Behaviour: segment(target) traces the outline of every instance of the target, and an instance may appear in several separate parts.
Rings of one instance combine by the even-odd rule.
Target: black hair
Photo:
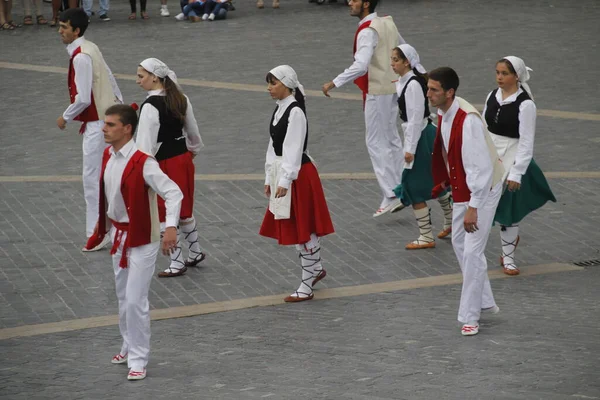
[[[79,37],[83,36],[89,24],[89,17],[82,8],[69,8],[61,13],[59,18],[60,22],[64,22],[65,23],[69,22],[74,31],[75,29],[79,28]]]
[[[456,72],[452,68],[448,67],[441,67],[433,70],[428,73],[430,80],[439,81],[444,91],[452,89],[456,92],[459,86],[459,78]]]
[[[422,86],[427,87],[427,82],[429,78],[428,74],[426,73],[424,74],[418,71],[415,67],[411,65],[413,71],[417,79]],[[395,47],[393,50],[399,58],[406,61],[407,59],[405,55],[399,47]]]
[[[294,94],[295,99],[298,103],[300,107],[305,114],[306,115],[305,97],[302,93],[298,88],[294,89],[289,88],[285,87],[290,91],[290,93]],[[275,83],[280,81],[280,80],[276,78],[273,74],[269,72],[266,76],[266,82],[268,83],[275,84]]]
[[[377,6],[379,2],[379,0],[363,0],[363,4],[364,2],[368,2],[369,4],[369,13],[374,13]]]
[[[123,125],[132,125],[132,137],[138,125],[138,117],[136,112],[134,108],[129,105],[121,104],[117,104],[112,106],[111,106],[105,111],[105,115],[118,115],[119,119]]]
[[[516,75],[517,75],[516,70],[515,70],[513,65],[512,64],[508,59],[504,58],[503,58],[498,61],[497,62],[496,64],[500,63],[504,63],[507,67],[511,73],[511,74]]]

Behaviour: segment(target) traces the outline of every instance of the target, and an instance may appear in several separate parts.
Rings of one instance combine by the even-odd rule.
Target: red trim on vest
[[[354,80],[354,82],[360,89],[363,93],[363,102],[366,98],[366,94],[368,93],[368,84],[369,80],[368,76],[368,72],[362,76]],[[356,32],[354,39],[353,51],[353,55],[355,55],[357,50],[357,42],[359,33],[364,29],[368,28],[372,22],[371,20],[365,22],[359,26]]]
[[[91,101],[90,105],[77,116],[73,120],[84,122],[83,123],[79,133],[81,134],[85,131],[86,123],[88,122],[97,121],[101,118],[99,118],[93,94],[93,90],[90,97]],[[71,104],[73,104],[78,93],[76,84],[75,79],[75,70],[73,64],[73,60],[75,56],[81,53],[81,47],[78,47],[73,53],[71,57],[69,62],[68,79],[68,86]]]
[[[451,185],[452,197],[455,202],[469,202],[471,193],[466,182],[466,173],[463,166],[462,157],[463,124],[465,119],[468,114],[463,110],[459,109],[456,114],[453,121],[447,154],[448,164],[447,168],[443,155],[443,140],[441,132],[442,120],[442,116],[438,116],[438,126],[436,134],[432,156],[432,173],[435,185],[432,191],[432,196],[436,199],[448,185]],[[448,167],[450,171],[450,176],[448,173]]]
[[[111,253],[113,255],[117,248],[124,231],[128,232],[123,248],[123,255],[119,265],[123,268],[127,268],[127,250],[132,247],[137,247],[151,243],[151,231],[152,233],[150,207],[148,193],[149,188],[146,184],[143,175],[143,170],[144,164],[149,156],[141,151],[137,150],[130,159],[123,173],[121,181],[121,191],[129,219],[129,224],[118,223],[114,223],[117,232]],[[102,238],[106,233],[106,201],[104,181],[104,175],[107,164],[111,156],[109,151],[110,147],[107,147],[103,153],[102,168],[100,180],[100,193],[98,231]]]

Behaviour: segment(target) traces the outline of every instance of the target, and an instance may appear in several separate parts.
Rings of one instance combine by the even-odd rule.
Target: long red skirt
[[[267,208],[259,233],[264,236],[276,239],[280,245],[288,245],[303,244],[309,241],[312,232],[321,237],[335,232],[330,216],[322,186],[318,173],[314,165],[310,162],[302,165],[297,179],[292,182],[291,204],[290,219],[275,220],[272,212]]]
[[[193,161],[191,151],[186,153],[170,158],[159,161],[159,165],[161,169],[169,178],[175,182],[183,193],[183,197],[180,215],[180,219],[186,219],[191,218],[193,214],[194,192],[194,180],[195,168]],[[165,201],[158,195],[158,202],[159,218],[160,222],[165,222],[166,214]]]

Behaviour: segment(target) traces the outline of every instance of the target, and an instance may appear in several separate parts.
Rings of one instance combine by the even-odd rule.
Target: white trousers
[[[399,135],[397,125],[398,115],[397,94],[391,95],[367,95],[364,109],[366,132],[366,143],[372,163],[375,174],[384,196],[388,198],[395,197],[393,189],[400,183],[404,160],[402,140]]]
[[[155,267],[160,242],[155,242],[150,244],[129,249],[128,268],[122,268],[118,265],[121,259],[122,249],[127,233],[125,233],[118,250],[112,257],[115,279],[115,284],[119,310],[119,327],[123,342],[120,353],[123,355],[128,354],[128,367],[140,372],[148,363],[150,348],[150,320],[148,294]],[[113,242],[116,230],[113,226],[111,235]]]
[[[478,209],[477,225],[479,229],[473,233],[467,233],[464,228],[464,217],[468,207],[468,202],[454,203],[452,227],[452,244],[463,275],[463,282],[458,316],[458,320],[464,324],[480,320],[481,308],[488,308],[496,305],[487,273],[487,261],[484,253],[491,229],[495,213],[502,191],[502,183],[499,183],[492,189],[484,206]]]
[[[98,217],[99,197],[99,181],[100,177],[103,151],[106,147],[102,130],[104,123],[103,121],[88,122],[83,137],[82,149],[83,151],[83,168],[82,175],[84,195],[86,206],[86,234],[88,238],[92,236]]]

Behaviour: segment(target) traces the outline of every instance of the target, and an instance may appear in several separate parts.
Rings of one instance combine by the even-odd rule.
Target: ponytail
[[[295,88],[297,89],[294,89],[294,96],[300,107],[306,116],[305,96],[304,96],[299,88]]]
[[[167,111],[175,116],[179,120],[184,123],[187,110],[187,101],[185,97],[175,82],[168,76],[164,78],[160,78],[163,84],[166,93],[165,100]]]

